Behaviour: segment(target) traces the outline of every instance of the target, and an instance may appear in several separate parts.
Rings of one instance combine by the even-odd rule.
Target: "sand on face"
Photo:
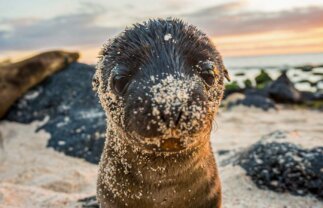
[[[35,122],[27,125],[11,122],[0,122],[0,129],[4,142],[4,149],[0,149],[0,207],[81,207],[76,201],[81,198],[94,195],[96,186],[97,166],[86,162],[84,160],[66,156],[46,147],[50,135],[43,131],[34,132],[42,122]],[[232,150],[237,151],[248,147],[258,141],[264,135],[277,130],[287,131],[289,135],[284,141],[292,142],[306,148],[318,146],[323,144],[323,127],[322,112],[317,111],[284,109],[266,112],[251,108],[238,108],[231,111],[220,111],[213,129],[211,142],[215,153],[219,150]],[[224,166],[220,162],[226,157],[216,155],[222,182],[223,194],[223,208],[230,208],[304,208],[316,208],[323,207],[323,203],[311,196],[301,197],[293,196],[287,193],[277,193],[267,190],[261,190],[256,187],[241,167],[228,165]]]
[[[46,147],[50,135],[44,131],[34,132],[42,122],[34,122],[28,125],[11,122],[0,122],[0,131],[2,134],[4,147],[0,151],[0,207],[75,207],[75,201],[80,198],[95,194],[95,184],[97,172],[97,166],[86,162],[84,160],[70,157],[64,155],[51,149]]]

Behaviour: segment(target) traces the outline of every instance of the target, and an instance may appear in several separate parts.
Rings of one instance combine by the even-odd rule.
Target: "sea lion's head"
[[[178,151],[200,144],[206,141],[211,130],[212,122],[219,106],[222,97],[224,77],[229,77],[223,65],[220,55],[212,43],[205,34],[192,25],[188,25],[177,19],[157,20],[150,20],[141,24],[137,24],[126,30],[103,46],[94,79],[94,85],[98,92],[102,104],[109,118],[110,123],[127,135],[125,139],[142,148],[149,151],[171,152]]]

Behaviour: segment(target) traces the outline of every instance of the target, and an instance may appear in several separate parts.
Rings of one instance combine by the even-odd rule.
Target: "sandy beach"
[[[0,123],[0,130],[4,139],[4,149],[1,149],[0,178],[0,207],[77,207],[75,203],[77,199],[95,194],[95,184],[97,172],[97,166],[84,161],[83,160],[70,157],[46,147],[47,142],[50,136],[49,134],[43,131],[35,132],[41,122],[34,122],[29,125],[7,122]]]
[[[50,207],[54,208],[63,207],[82,207],[76,200],[86,197],[95,195],[97,165],[91,164],[82,159],[70,157],[46,147],[50,135],[43,130],[36,132],[37,127],[43,122],[35,122],[26,125],[14,122],[2,121],[0,125],[0,131],[2,135],[4,148],[1,149],[0,160],[0,207]],[[285,131],[288,136],[283,140],[299,145],[305,149],[323,145],[322,112],[302,109],[288,109],[281,107],[277,110],[264,111],[252,108],[238,107],[230,111],[222,110],[218,116],[211,140],[214,152],[221,150],[229,150],[233,152],[241,151],[256,142],[265,135],[278,130]],[[223,207],[254,208],[316,208],[323,207],[323,203],[314,197],[310,196],[301,197],[292,195],[288,193],[278,193],[268,190],[261,190],[255,185],[240,166],[221,165],[221,161],[226,159],[227,155],[216,155],[221,175],[223,190]]]

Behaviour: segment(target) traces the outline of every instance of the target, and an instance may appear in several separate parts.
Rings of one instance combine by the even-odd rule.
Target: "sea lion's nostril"
[[[177,126],[179,123],[181,119],[182,113],[182,112],[180,109],[177,113],[177,116],[175,120],[174,121],[175,126]]]
[[[161,115],[159,115],[161,120],[165,123],[167,123],[168,122],[167,115],[164,114],[162,110],[160,114]]]
[[[182,110],[178,109],[177,109],[169,113],[165,113],[165,111],[161,110],[159,116],[160,120],[168,127],[176,127],[179,123],[181,119],[183,112],[182,114]]]

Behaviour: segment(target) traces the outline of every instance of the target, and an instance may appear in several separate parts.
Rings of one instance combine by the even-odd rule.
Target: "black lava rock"
[[[251,147],[248,151],[244,152],[240,157],[238,164],[245,169],[247,173],[259,188],[266,188],[278,192],[283,192],[287,191],[295,195],[301,195],[312,194],[323,201],[323,147],[319,147],[308,150],[299,147],[293,144],[287,143],[273,142],[267,143],[259,142]]]
[[[257,94],[245,93],[244,96],[233,98],[234,94],[229,96],[228,99],[229,100],[227,104],[227,108],[230,109],[234,108],[236,106],[241,105],[249,107],[253,107],[262,109],[263,110],[276,109],[275,103],[270,99],[267,97]]]
[[[241,102],[242,105],[250,107],[252,106],[253,107],[260,108],[264,110],[275,109],[275,103],[270,99],[262,96],[256,95],[249,95],[247,94],[245,98]]]
[[[302,101],[302,97],[301,92],[297,90],[287,76],[286,71],[284,71],[277,80],[276,80],[270,85],[268,89],[269,97],[278,103],[299,103]]]
[[[238,72],[234,74],[236,75],[234,76],[245,76],[245,72]]]
[[[256,85],[257,88],[260,89],[264,88],[273,81],[272,80],[272,79],[267,72],[263,69],[261,69],[260,74],[255,77]]]
[[[100,207],[96,198],[96,196],[93,196],[89,197],[78,200],[79,203],[81,204],[82,208],[98,208]]]
[[[225,87],[224,98],[225,98],[234,93],[240,93],[244,92],[244,89],[240,87],[236,81],[232,81],[232,82],[226,84]]]
[[[24,123],[28,123],[37,120],[49,119],[38,129],[43,129],[51,134],[49,141],[48,146],[53,148],[68,155],[83,158],[92,163],[98,163],[103,147],[105,137],[106,123],[105,114],[95,94],[92,89],[92,77],[95,71],[93,66],[77,63],[70,65],[65,69],[53,75],[37,86],[32,89],[13,106],[5,118],[7,120]]]
[[[315,66],[311,65],[305,65],[301,66],[297,66],[294,68],[299,69],[305,72],[309,72],[312,71]]]

